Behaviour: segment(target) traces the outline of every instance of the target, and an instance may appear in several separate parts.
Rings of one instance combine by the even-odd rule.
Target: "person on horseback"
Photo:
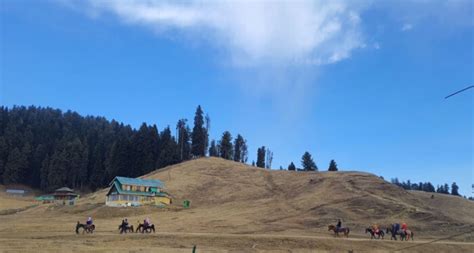
[[[406,235],[407,225],[404,221],[401,226],[401,228]]]
[[[342,225],[341,219],[338,219],[338,221],[336,225],[336,230],[339,231],[341,229]]]
[[[144,221],[144,228],[147,229],[151,224],[150,219],[148,216]]]
[[[92,217],[88,217],[86,223],[87,226],[91,226],[93,223]]]
[[[126,217],[123,221],[123,225],[124,225],[126,229],[129,225],[127,218]]]
[[[379,226],[376,224],[375,223],[372,227],[373,230],[375,235],[379,235],[380,233]]]
[[[393,230],[395,233],[399,233],[398,232],[400,229],[400,224],[399,223],[395,223],[393,226]]]

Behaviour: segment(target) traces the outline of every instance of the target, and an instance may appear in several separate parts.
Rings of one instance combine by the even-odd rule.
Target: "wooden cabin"
[[[54,198],[54,202],[58,204],[69,205],[73,205],[75,204],[75,200],[77,199],[79,195],[75,193],[74,192],[73,190],[67,187],[61,187],[63,188],[56,189],[54,193],[52,195]]]
[[[74,205],[76,200],[78,199],[79,195],[77,194],[71,189],[67,187],[64,187],[57,189],[51,194],[39,196],[34,199],[44,204],[50,203],[54,203],[60,205]]]
[[[106,196],[106,206],[130,206],[153,205],[167,205],[171,204],[171,198],[169,194],[163,191],[164,185],[160,180],[152,179],[129,178],[125,177],[115,177],[110,184],[110,188]]]

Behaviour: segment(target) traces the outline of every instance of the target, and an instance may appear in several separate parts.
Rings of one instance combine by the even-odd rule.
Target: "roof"
[[[25,190],[15,189],[7,189],[6,192],[12,194],[25,194],[26,191]]]
[[[78,194],[70,192],[54,192],[53,195],[56,196],[78,196]]]
[[[149,192],[131,191],[127,191],[122,189],[116,180],[114,180],[112,184],[113,184],[109,191],[106,195],[109,196],[114,188],[118,193],[119,194],[133,195],[146,196],[163,196],[161,197],[169,196],[169,194],[165,192]]]
[[[73,192],[73,190],[67,187],[61,187],[63,188],[56,189],[55,192]]]
[[[116,176],[113,182],[116,180],[122,185],[126,184],[127,185],[134,185],[143,186],[154,187],[158,187],[162,188],[164,186],[163,182],[157,179],[150,179],[132,178],[122,177]]]
[[[39,200],[41,201],[44,200],[54,200],[54,196],[50,195],[41,195],[43,196],[39,196],[34,199]]]
[[[107,192],[107,196],[111,194],[112,189],[116,188],[115,189],[118,193],[119,194],[135,195],[148,196],[153,196],[155,195],[151,192],[145,192],[133,191],[129,191],[123,190],[120,186],[118,182],[118,180],[115,180],[111,183],[113,184],[108,193]]]

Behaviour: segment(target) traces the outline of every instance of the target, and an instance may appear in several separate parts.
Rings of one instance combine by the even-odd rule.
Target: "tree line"
[[[459,193],[459,188],[458,186],[454,181],[451,185],[451,189],[447,183],[441,185],[437,185],[436,189],[433,184],[430,182],[425,182],[413,183],[409,180],[400,182],[397,177],[393,179],[391,179],[391,183],[403,188],[403,189],[408,190],[415,190],[429,192],[433,192],[445,194],[449,194],[457,196],[461,196]]]
[[[109,121],[103,117],[82,116],[72,111],[63,112],[53,108],[15,106],[11,108],[0,106],[0,182],[6,184],[24,184],[47,191],[55,189],[66,185],[73,188],[94,190],[107,185],[115,176],[137,177],[157,169],[194,158],[210,155],[245,163],[248,158],[247,140],[239,134],[233,141],[230,132],[224,132],[220,141],[213,140],[208,148],[209,139],[210,119],[199,105],[196,109],[192,131],[189,126],[186,119],[179,119],[176,125],[176,136],[172,135],[172,130],[169,126],[159,130],[157,126],[144,123],[137,129],[114,120]]]

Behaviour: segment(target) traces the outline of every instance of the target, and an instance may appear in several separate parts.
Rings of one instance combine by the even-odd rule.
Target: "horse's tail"
[[[76,231],[75,229],[77,235],[78,234],[79,234],[80,223],[78,220],[76,227]]]

